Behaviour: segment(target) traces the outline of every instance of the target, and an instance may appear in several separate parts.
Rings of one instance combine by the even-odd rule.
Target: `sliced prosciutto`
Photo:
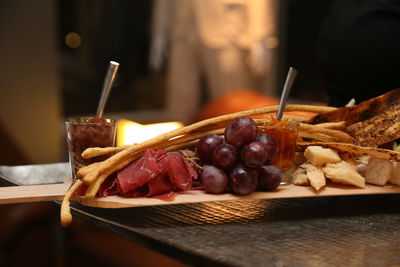
[[[173,191],[170,191],[170,192],[163,194],[153,196],[151,197],[166,201],[170,201],[174,200],[174,199],[178,193]]]
[[[158,163],[159,158],[165,155],[165,151],[163,150],[154,151],[153,149],[148,149],[143,156],[139,159],[130,164],[118,173],[117,176],[120,192],[122,195],[132,190],[140,187],[144,185],[154,178],[158,176],[163,171],[160,167]]]
[[[101,185],[98,192],[98,196],[101,197],[105,197],[110,195],[114,195],[118,192],[118,188],[117,181],[116,177],[114,175],[109,177],[101,184]]]
[[[170,200],[175,196],[175,192],[189,190],[192,188],[192,180],[197,178],[197,172],[184,159],[182,155],[173,152],[167,153],[163,150],[156,150],[148,149],[145,153],[143,157],[132,163],[117,173],[117,184],[118,192],[121,196],[128,197],[157,197],[166,200]]]
[[[168,177],[171,183],[179,190],[187,190],[191,189],[192,184],[192,180],[191,173],[189,172],[185,162],[182,156],[176,153],[168,153],[160,159],[160,165],[164,172]]]
[[[161,175],[149,181],[147,185],[148,187],[148,191],[146,195],[144,196],[148,197],[156,195],[164,194],[173,191],[174,187],[174,186],[165,175]]]

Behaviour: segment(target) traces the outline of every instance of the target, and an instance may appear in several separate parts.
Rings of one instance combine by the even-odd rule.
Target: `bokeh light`
[[[81,41],[82,41],[81,37],[78,33],[74,32],[69,32],[65,37],[65,43],[68,47],[73,48],[77,48],[81,45]]]

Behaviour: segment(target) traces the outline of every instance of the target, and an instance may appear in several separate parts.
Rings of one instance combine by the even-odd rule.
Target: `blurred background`
[[[300,70],[290,97],[298,102],[326,102],[323,81],[316,62],[316,47],[320,27],[333,1],[306,0],[254,1],[263,8],[259,21],[253,22],[241,14],[240,5],[247,1],[232,1],[230,18],[233,25],[254,24],[257,37],[247,37],[251,42],[237,49],[225,48],[230,44],[204,45],[199,36],[191,38],[196,40],[182,40],[179,34],[190,29],[179,29],[179,22],[170,22],[169,30],[156,25],[161,20],[164,26],[174,15],[167,16],[157,13],[156,1],[139,0],[135,1],[117,0],[113,1],[75,0],[68,1],[42,0],[34,2],[23,0],[12,1],[4,0],[1,4],[0,15],[0,51],[2,59],[0,81],[0,114],[1,152],[0,165],[11,165],[59,162],[67,160],[65,146],[64,119],[71,116],[94,115],[109,61],[114,60],[121,64],[118,77],[106,107],[106,115],[146,123],[180,119],[186,123],[193,121],[205,105],[227,92],[238,89],[256,92],[266,97],[279,97],[289,66]],[[210,77],[224,71],[224,67],[211,69],[208,65],[213,61],[226,60],[232,67],[226,71],[239,71],[244,74],[251,67],[248,75],[234,84],[224,85],[226,78]],[[180,109],[168,113],[169,94],[179,102],[179,95],[184,95],[197,101],[180,104],[186,110],[190,110],[192,117],[179,118]],[[199,55],[206,49],[220,51],[220,55],[209,55],[206,60]],[[170,13],[187,11],[173,10],[179,1],[169,1],[169,7],[163,9]],[[172,51],[175,45],[183,43],[181,51],[190,50],[177,56]],[[183,25],[194,24],[193,19],[182,17]],[[235,43],[241,34],[233,32],[229,36]],[[183,92],[168,88],[184,84]],[[221,33],[234,30],[222,28]],[[263,42],[262,47],[251,47]],[[257,58],[252,63],[250,55]],[[180,71],[179,66],[184,66],[185,70]],[[207,31],[207,25],[200,30]]]
[[[118,77],[106,107],[106,116],[134,121],[144,124],[169,121],[180,121],[186,124],[211,116],[261,105],[275,103],[280,95],[288,69],[292,66],[299,70],[291,95],[291,102],[326,104],[327,100],[322,77],[316,59],[316,49],[320,28],[332,4],[332,0],[251,0],[222,1],[208,0],[201,1],[97,0],[3,0],[0,4],[0,90],[0,165],[40,164],[67,161],[64,120],[73,116],[91,116],[95,114],[109,60],[120,62]],[[52,250],[47,255],[40,249],[32,250],[38,237],[48,247],[53,247],[57,224],[57,208],[41,204],[1,206],[2,218],[2,251],[0,255],[0,265],[5,262],[23,266],[28,260],[20,257],[29,247],[31,264],[39,262],[45,266],[64,265],[79,266],[83,263],[101,265],[123,265],[136,257],[137,266],[155,265],[176,266],[181,264],[159,255],[153,256],[150,251],[140,252],[143,248],[80,222],[69,233],[81,233],[84,228],[88,235],[77,234],[68,239],[75,247],[68,265],[62,260],[65,254]],[[101,262],[105,254],[101,245],[88,251],[86,243],[97,238],[126,252],[117,264],[111,256]],[[138,251],[134,256],[128,257],[131,250]],[[16,235],[21,229],[25,230],[24,235]],[[216,101],[223,101],[216,106],[211,104]]]

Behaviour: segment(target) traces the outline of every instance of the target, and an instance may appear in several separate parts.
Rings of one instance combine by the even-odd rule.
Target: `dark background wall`
[[[282,13],[280,19],[282,45],[280,56],[280,65],[279,78],[280,84],[283,84],[289,67],[295,67],[299,72],[293,87],[291,94],[292,97],[301,100],[322,102],[327,101],[325,91],[325,87],[316,58],[316,49],[321,25],[327,15],[334,0],[326,0],[322,1],[316,0],[285,0],[280,1]]]
[[[149,70],[148,61],[151,34],[150,23],[153,1],[141,0],[134,1],[120,0],[109,1],[103,0],[42,0],[36,3],[25,0],[2,1],[0,12],[0,55],[2,59],[0,82],[0,123],[3,137],[0,143],[0,149],[4,152],[0,164],[46,163],[66,160],[64,119],[69,116],[94,114],[109,59],[120,62],[121,66],[118,78],[107,105],[106,112],[117,114],[128,112],[144,112],[160,110],[151,117],[162,119],[165,95],[165,71],[153,72]],[[291,96],[296,100],[324,102],[324,87],[315,58],[315,50],[320,26],[333,0],[279,0],[279,20],[278,27],[280,42],[278,49],[278,63],[275,70],[277,83],[272,91],[279,95],[289,66],[295,66],[299,71]],[[68,33],[78,33],[81,39],[76,49],[68,46],[65,39]],[[135,115],[134,119],[140,121],[144,116]]]

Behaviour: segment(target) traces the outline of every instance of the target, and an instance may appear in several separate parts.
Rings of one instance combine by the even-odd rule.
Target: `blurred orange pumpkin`
[[[279,100],[273,97],[267,96],[253,90],[245,89],[239,89],[230,91],[222,95],[218,98],[214,100],[209,102],[201,108],[195,120],[198,121],[222,115],[265,106],[277,105],[279,104]],[[316,114],[305,112],[289,112],[287,113],[310,117],[314,116]]]
[[[213,117],[245,110],[266,106],[279,104],[279,101],[275,98],[266,96],[253,90],[243,89],[239,89],[230,91],[222,95],[218,98],[212,101],[211,101],[201,108],[196,119],[198,121]]]

